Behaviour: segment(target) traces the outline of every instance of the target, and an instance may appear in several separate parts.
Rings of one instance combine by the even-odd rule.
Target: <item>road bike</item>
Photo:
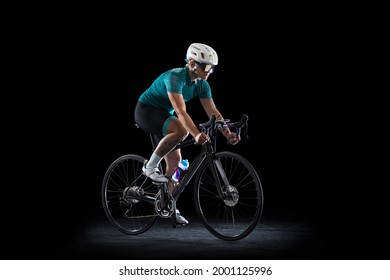
[[[176,204],[179,198],[190,182],[194,178],[193,188],[196,211],[206,229],[217,238],[229,241],[242,239],[252,232],[256,226],[262,214],[264,201],[262,185],[258,174],[250,162],[241,155],[230,151],[217,152],[217,137],[221,128],[228,128],[235,131],[237,135],[246,134],[248,126],[248,116],[244,114],[238,122],[232,122],[228,119],[218,121],[213,114],[207,122],[199,124],[200,130],[209,136],[209,141],[202,145],[198,145],[193,138],[181,142],[173,149],[182,149],[192,146],[198,146],[199,150],[173,192],[169,192],[168,183],[162,183],[154,182],[143,174],[142,168],[146,159],[139,154],[128,154],[121,156],[111,163],[104,176],[101,193],[102,201],[105,214],[114,227],[125,234],[134,235],[143,233],[152,227],[157,218],[171,218],[173,227],[177,226],[175,216]],[[154,151],[157,144],[153,136],[149,134]],[[162,167],[160,163],[160,170],[162,173]]]

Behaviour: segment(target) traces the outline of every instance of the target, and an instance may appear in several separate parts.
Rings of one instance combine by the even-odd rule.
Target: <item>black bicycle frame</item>
[[[187,185],[196,173],[198,169],[203,162],[206,158],[206,157],[212,160],[213,150],[210,142],[206,142],[202,147],[202,151],[198,154],[192,162],[189,168],[175,189],[173,194],[172,194],[176,202],[184,190],[186,185]],[[174,150],[194,145],[196,145],[195,139],[190,139],[176,145],[173,149]],[[137,184],[142,187],[149,179],[142,174],[133,181],[131,185],[135,185]],[[156,197],[146,196],[141,196],[136,198],[138,199],[154,203]],[[161,191],[162,193],[166,192],[167,184],[161,183],[153,183],[161,185]],[[167,202],[165,196],[161,196],[161,204],[164,208]],[[153,151],[155,149],[156,145],[151,135]]]

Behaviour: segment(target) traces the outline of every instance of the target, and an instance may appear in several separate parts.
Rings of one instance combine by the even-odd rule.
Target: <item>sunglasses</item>
[[[214,71],[215,65],[206,64],[204,63],[200,63],[196,62],[197,66],[201,68],[202,70],[206,72],[213,73]]]

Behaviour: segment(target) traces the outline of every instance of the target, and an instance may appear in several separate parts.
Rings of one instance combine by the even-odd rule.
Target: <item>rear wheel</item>
[[[221,152],[216,154],[213,162],[216,167],[217,175],[217,181],[214,177],[210,167],[209,161],[204,161],[200,167],[195,182],[194,193],[196,209],[205,227],[215,236],[224,240],[238,240],[247,236],[256,226],[261,216],[263,207],[263,192],[261,182],[256,171],[250,163],[240,155],[230,152]],[[218,190],[218,186],[222,186],[221,191]]]
[[[158,191],[158,187],[152,183],[150,179],[143,175],[142,171],[142,167],[145,159],[139,155],[129,154],[120,157],[113,162],[109,167],[106,172],[103,180],[101,196],[104,210],[106,215],[109,220],[117,229],[126,234],[139,234],[144,232],[150,228],[154,223],[157,217],[155,210],[154,201]]]

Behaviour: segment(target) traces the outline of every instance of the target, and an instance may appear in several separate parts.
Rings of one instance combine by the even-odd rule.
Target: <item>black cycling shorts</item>
[[[177,117],[172,115],[167,112],[152,106],[139,102],[138,101],[135,108],[134,117],[135,123],[143,130],[146,132],[154,135],[160,140],[167,134],[167,130],[168,126],[173,119],[177,119]]]

